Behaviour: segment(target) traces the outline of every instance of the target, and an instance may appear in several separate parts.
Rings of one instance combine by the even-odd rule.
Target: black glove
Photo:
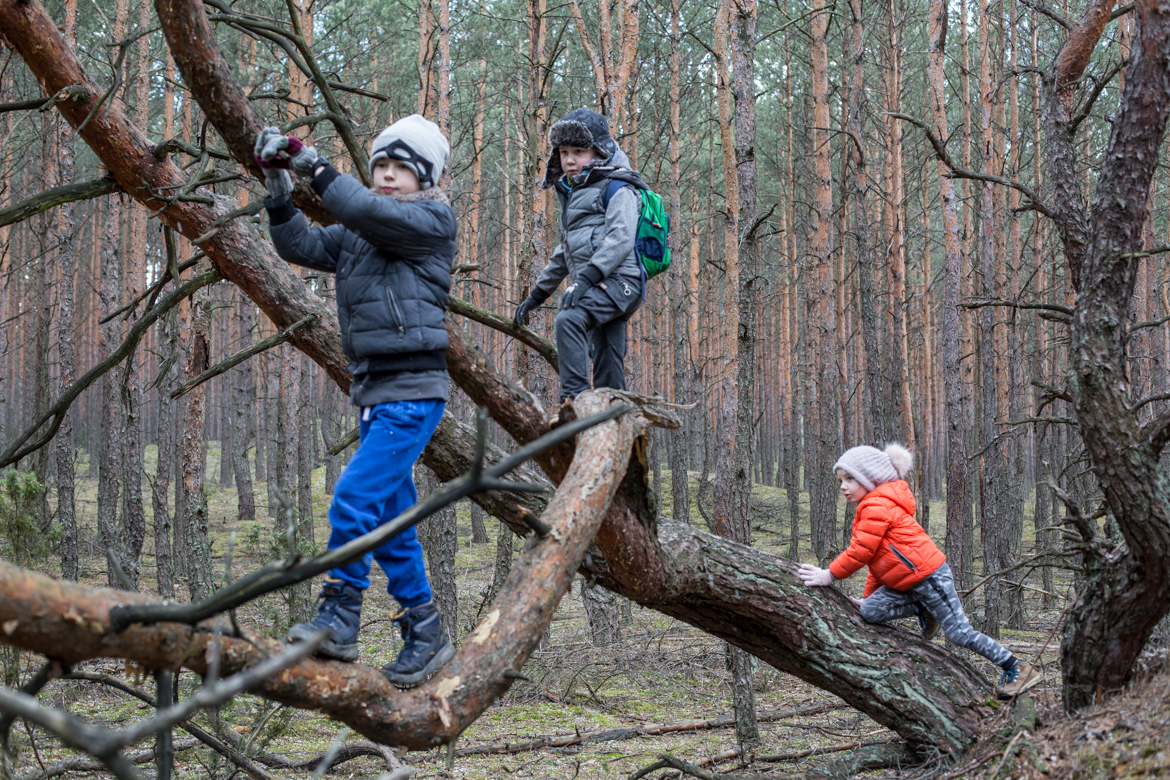
[[[518,327],[526,326],[530,313],[544,302],[544,298],[537,298],[530,294],[517,308],[513,318],[514,324]]]
[[[571,309],[577,305],[588,290],[597,285],[603,277],[601,270],[593,264],[587,264],[585,268],[563,294],[560,303],[560,309]]]

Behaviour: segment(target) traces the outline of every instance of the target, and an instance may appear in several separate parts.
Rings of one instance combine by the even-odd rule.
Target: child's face
[[[860,483],[850,475],[842,470],[838,470],[836,474],[840,482],[840,489],[849,504],[858,504],[869,491]]]
[[[571,177],[579,174],[588,165],[600,157],[593,148],[560,146],[559,151],[561,166],[565,174]]]
[[[400,195],[413,193],[421,191],[421,185],[412,167],[401,160],[391,158],[378,160],[374,165],[373,174],[374,189],[380,194],[389,195]]]

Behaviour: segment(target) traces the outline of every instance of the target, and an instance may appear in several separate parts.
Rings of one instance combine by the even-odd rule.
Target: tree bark
[[[207,498],[204,489],[205,460],[204,455],[206,400],[206,384],[200,384],[187,394],[181,441],[178,450],[181,499],[176,499],[176,538],[183,540],[182,548],[176,550],[176,556],[182,560],[190,600],[194,601],[206,598],[213,590],[208,522]],[[210,318],[208,294],[205,287],[197,293],[191,304],[191,336],[186,373],[188,382],[209,367],[208,323]]]
[[[670,169],[670,187],[671,251],[676,261],[684,255],[685,244],[677,239],[686,234],[682,222],[682,182],[680,140],[681,128],[680,84],[681,72],[679,49],[681,45],[680,20],[680,0],[671,0],[670,107],[670,134],[669,147]],[[670,274],[671,317],[673,382],[672,386],[675,402],[682,402],[688,395],[688,371],[691,357],[688,353],[687,310],[683,303],[689,299],[684,293],[683,273],[676,271]],[[687,447],[687,426],[685,422],[682,429],[667,433],[668,460],[671,474],[672,518],[679,522],[689,522],[690,498]]]
[[[54,242],[57,246],[58,287],[57,291],[58,387],[62,389],[69,387],[75,380],[76,353],[74,339],[74,273],[76,262],[74,247],[74,220],[72,203],[63,203],[58,212]],[[61,570],[63,579],[76,581],[79,576],[78,543],[74,474],[75,462],[72,416],[67,414],[60,427],[55,444],[57,479],[57,513],[63,536],[60,546]],[[55,117],[58,128],[58,151],[60,158],[60,175],[57,183],[66,186],[74,183],[74,140],[72,129],[64,119]],[[64,34],[70,45],[75,46],[77,0],[66,0]]]
[[[970,556],[966,548],[970,541],[968,532],[967,463],[965,435],[967,426],[963,403],[963,390],[960,348],[961,327],[959,313],[961,274],[961,255],[956,197],[949,167],[939,159],[938,174],[943,216],[944,252],[944,293],[942,325],[943,378],[948,460],[945,552],[948,560],[957,562],[955,574],[958,588],[967,587],[970,577],[962,565]],[[940,138],[948,138],[944,65],[949,5],[943,0],[932,0],[930,8],[929,37],[929,102],[934,134]]]
[[[124,533],[117,523],[120,489],[122,481],[121,466],[123,451],[121,436],[122,428],[121,409],[116,376],[120,373],[116,370],[106,374],[101,381],[101,414],[97,511],[97,523],[101,542],[112,562],[108,562],[107,579],[109,586],[118,586],[121,582],[116,575],[114,565],[121,567],[126,575],[136,582],[136,572],[129,566]],[[119,308],[121,266],[119,232],[118,228],[120,208],[116,197],[107,198],[104,220],[101,287],[99,294],[103,316],[108,316]],[[101,352],[108,355],[116,350],[121,340],[120,319],[116,317],[101,325]]]
[[[449,505],[425,520],[417,527],[420,541],[426,554],[426,569],[442,624],[449,638],[454,642],[458,634],[458,595],[455,565],[455,558],[458,548],[456,511],[454,505]],[[431,469],[424,466],[417,468],[420,499],[437,491],[441,486],[439,480]]]
[[[1140,260],[1142,226],[1149,208],[1149,191],[1159,150],[1170,111],[1170,9],[1147,0],[1134,4],[1139,19],[1125,81],[1091,208],[1083,256],[1077,256],[1083,221],[1062,210],[1057,220],[1077,294],[1070,336],[1072,400],[1093,471],[1129,548],[1116,555],[1086,557],[1087,580],[1072,609],[1062,643],[1065,707],[1075,710],[1091,704],[1098,695],[1122,688],[1153,629],[1170,609],[1170,483],[1159,462],[1165,443],[1166,412],[1142,426],[1133,407],[1126,367],[1127,321]],[[1091,5],[1058,54],[1052,77],[1060,86],[1092,52],[1101,28],[1094,21],[1111,13],[1112,1]],[[1049,176],[1057,181],[1060,163],[1071,153],[1071,145],[1053,149],[1072,136],[1067,131],[1049,139]],[[1050,119],[1058,115],[1061,94],[1048,90],[1046,105]]]
[[[237,494],[238,520],[242,523],[255,522],[255,492],[247,454],[249,443],[253,439],[254,417],[254,379],[251,361],[245,361],[231,373],[230,427],[232,466]],[[252,343],[252,302],[242,294],[238,294],[235,319],[239,336],[237,347],[245,350]]]

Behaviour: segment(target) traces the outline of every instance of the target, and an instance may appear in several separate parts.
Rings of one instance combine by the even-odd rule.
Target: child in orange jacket
[[[863,600],[855,600],[866,622],[881,623],[900,618],[917,617],[927,640],[933,637],[941,626],[948,639],[981,655],[1004,670],[999,683],[999,698],[1009,699],[1039,683],[1041,676],[1031,663],[1021,661],[999,643],[974,629],[966,616],[945,557],[914,518],[916,502],[904,477],[910,470],[914,457],[905,448],[893,443],[883,451],[865,445],[848,449],[833,467],[847,501],[857,505],[849,547],[824,569],[804,563],[797,572],[806,586],[827,586],[867,565],[868,573]]]

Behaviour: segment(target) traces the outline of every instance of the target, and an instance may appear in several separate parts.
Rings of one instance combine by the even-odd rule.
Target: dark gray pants
[[[641,282],[628,280],[621,277],[609,277],[596,287],[589,289],[574,308],[559,310],[555,322],[561,399],[574,398],[590,388],[588,360],[593,362],[593,386],[624,390],[624,358],[627,346],[627,322],[641,305]]]
[[[1012,653],[997,642],[974,629],[966,616],[954,585],[953,576],[948,564],[944,564],[927,578],[905,591],[896,590],[883,586],[862,601],[861,613],[866,622],[881,623],[896,619],[917,617],[919,605],[929,611],[939,623],[947,639],[960,646],[966,647],[1000,666],[1012,659]]]

